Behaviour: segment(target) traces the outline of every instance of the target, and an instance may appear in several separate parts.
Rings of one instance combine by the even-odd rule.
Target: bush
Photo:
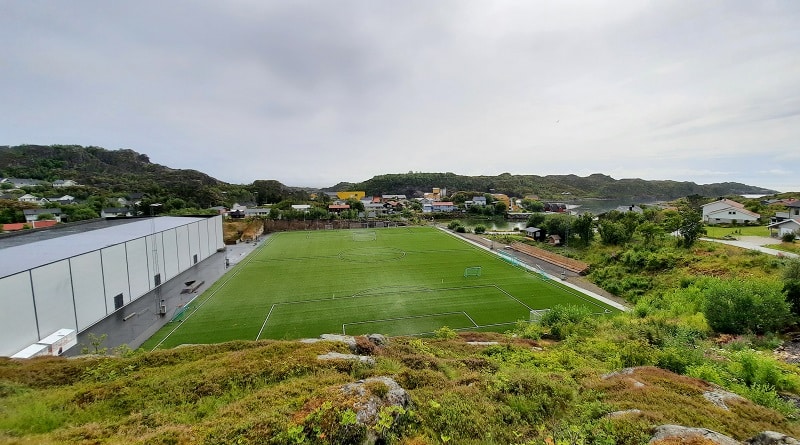
[[[459,226],[454,230],[458,233],[466,233],[467,231],[467,229],[463,226]]]
[[[475,234],[481,234],[485,233],[486,229],[486,227],[482,225],[479,225],[475,226],[474,230],[473,230]]]
[[[785,233],[781,238],[782,241],[788,243],[793,243],[797,235],[793,232],[788,232],[790,233]]]
[[[758,333],[774,332],[785,328],[791,321],[790,307],[785,298],[782,284],[777,281],[753,280],[742,280],[738,279],[728,280],[713,279],[708,281],[704,287],[704,294],[703,311],[711,328],[720,333],[741,334],[749,332]]]

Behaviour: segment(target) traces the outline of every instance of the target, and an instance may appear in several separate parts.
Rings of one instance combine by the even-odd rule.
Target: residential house
[[[50,202],[59,204],[64,205],[72,204],[76,202],[75,197],[74,197],[70,195],[64,195],[60,197],[48,198]]]
[[[57,208],[43,208],[41,209],[24,209],[23,211],[26,221],[26,223],[30,223],[34,221],[38,221],[40,219],[40,215],[44,215],[48,214],[53,216],[52,219],[60,223],[62,214],[61,210]]]
[[[328,208],[329,212],[334,213],[339,213],[343,211],[348,210],[350,209],[350,205],[346,204],[332,204],[328,206]]]
[[[438,201],[447,196],[447,188],[442,188],[434,187],[430,193],[423,193],[424,198],[434,201]]]
[[[770,221],[770,225],[784,220],[791,219],[800,219],[800,200],[784,200],[784,204],[787,210],[786,212],[776,212],[775,216],[772,217]]]
[[[545,202],[544,205],[544,211],[547,212],[559,213],[563,213],[567,211],[567,207],[565,203],[553,202]]]
[[[552,245],[556,246],[561,245],[561,239],[559,235],[549,235],[547,238],[547,242]]]
[[[456,207],[453,202],[432,202],[432,212],[452,212],[456,210]]]
[[[65,187],[69,187],[78,186],[77,182],[67,179],[69,180],[57,180],[52,183],[53,188]]]
[[[4,182],[12,184],[16,188],[29,187],[33,187],[48,184],[44,181],[39,180],[24,178],[5,178]]]
[[[800,218],[795,219],[787,219],[771,224],[767,226],[769,228],[771,236],[776,237],[782,237],[789,233],[794,233],[796,238],[800,237]]]
[[[387,214],[387,208],[381,203],[369,203],[364,205],[365,211],[366,216],[372,218],[385,215]]]
[[[46,205],[51,202],[47,198],[39,197],[34,196],[30,194],[26,194],[18,198],[18,201],[28,203],[36,204],[41,206]]]
[[[643,214],[643,209],[638,206],[634,205],[629,205],[631,206],[619,206],[614,209],[616,211],[622,213],[633,212],[639,214]]]
[[[114,207],[112,208],[104,208],[101,210],[100,217],[103,218],[130,217],[133,216],[131,209],[126,207]]]
[[[743,204],[724,198],[702,206],[702,221],[709,225],[722,224],[743,224],[756,223],[760,217],[760,214],[745,209]]]
[[[245,217],[266,217],[270,214],[271,208],[254,207],[256,208],[249,208],[244,211]]]
[[[382,195],[381,198],[384,202],[392,201],[407,200],[406,195],[401,194],[397,195],[392,195],[386,194],[388,195]]]
[[[311,205],[305,204],[301,204],[299,205],[292,205],[291,208],[296,211],[301,212],[307,213],[311,209]]]
[[[800,200],[792,200],[785,203],[787,210],[786,212],[779,212],[771,219],[771,223],[767,226],[770,230],[772,236],[782,237],[789,233],[794,233],[796,237],[800,236]]]
[[[487,202],[487,200],[485,196],[474,196],[472,199],[472,205],[481,206],[486,206]]]

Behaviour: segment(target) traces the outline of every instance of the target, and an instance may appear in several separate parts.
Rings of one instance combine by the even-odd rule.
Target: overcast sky
[[[604,173],[616,178],[671,179],[707,183],[733,181],[785,191],[800,191],[800,1],[705,0],[667,1],[465,1],[410,0],[230,1],[52,1],[0,0],[0,144],[74,144],[133,149],[168,167],[197,169],[227,182],[249,183],[256,179],[275,179],[293,186],[330,186],[340,181],[359,182],[383,173],[450,172],[466,175]]]

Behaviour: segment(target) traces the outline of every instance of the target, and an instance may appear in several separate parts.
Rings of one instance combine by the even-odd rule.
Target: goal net
[[[530,321],[534,323],[540,323],[545,313],[546,313],[551,309],[543,309],[541,310],[531,310],[530,313]]]
[[[366,232],[353,232],[352,237],[353,241],[375,241],[377,238],[376,232],[372,231]]]
[[[464,276],[465,278],[470,277],[480,277],[482,272],[482,267],[480,266],[476,266],[474,267],[469,267],[465,268],[464,272]]]

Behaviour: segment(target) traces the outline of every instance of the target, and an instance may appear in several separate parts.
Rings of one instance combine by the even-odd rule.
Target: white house
[[[71,180],[67,179],[69,180],[57,180],[52,183],[53,188],[64,187],[72,187],[78,185],[75,181]]]
[[[129,217],[133,216],[131,209],[124,207],[115,207],[111,208],[103,208],[100,215],[102,218]]]
[[[47,214],[52,215],[54,220],[61,222],[61,210],[57,208],[46,208],[42,209],[24,209],[23,211],[27,224],[38,220],[40,215]]]
[[[710,225],[719,224],[724,224],[741,223],[739,224],[755,223],[760,218],[760,214],[745,209],[743,204],[727,199],[722,199],[702,206],[702,216],[703,222]]]
[[[456,207],[453,202],[432,202],[432,212],[450,212],[455,211]]]
[[[297,205],[292,205],[291,208],[296,211],[308,213],[311,208],[311,205],[305,204],[295,204]]]
[[[774,223],[767,226],[770,230],[772,236],[782,237],[789,233],[794,233],[796,238],[800,235],[800,218],[796,219],[786,219],[779,222]],[[777,233],[772,231],[777,229]]]
[[[16,199],[20,202],[31,203],[37,203],[39,202],[41,198],[34,196],[30,194],[25,194]]]

